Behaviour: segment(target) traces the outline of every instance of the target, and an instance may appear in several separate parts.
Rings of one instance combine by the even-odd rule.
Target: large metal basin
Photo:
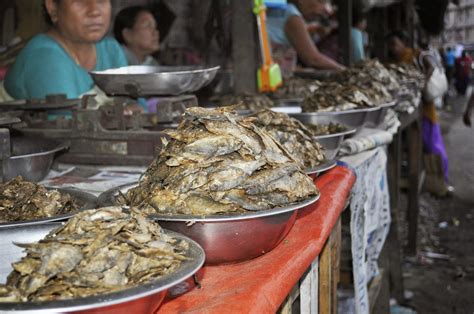
[[[255,258],[268,252],[278,245],[291,229],[296,219],[298,209],[303,208],[317,201],[319,196],[290,206],[268,210],[234,215],[217,215],[205,217],[181,215],[152,215],[151,218],[158,220],[161,226],[185,235],[194,240],[202,246],[206,254],[206,264],[225,264],[239,262]],[[119,193],[125,193],[137,184],[135,183],[121,186],[103,193],[99,198],[99,206],[105,206],[114,205],[115,200]]]
[[[397,104],[396,100],[388,103],[384,104],[378,106],[376,110],[368,112],[366,119],[366,126],[371,127],[376,127],[382,123],[389,108],[390,108],[396,105]]]
[[[119,68],[102,71],[92,71],[90,73],[95,83],[106,93],[113,96],[118,95],[123,95],[135,97],[143,96],[166,95],[176,95],[195,92],[210,83],[214,78],[220,66],[213,67],[191,66],[128,66]]]
[[[325,155],[328,160],[332,160],[336,158],[341,145],[345,137],[355,133],[357,129],[352,128],[345,131],[341,132],[324,135],[318,135],[313,137],[324,147],[325,151]]]
[[[152,282],[124,290],[104,295],[95,296],[58,301],[14,303],[0,303],[0,313],[16,312],[27,313],[62,313],[66,312],[85,313],[103,313],[107,314],[126,313],[153,313],[159,306],[166,295],[167,289],[185,280],[193,275],[202,267],[205,258],[204,251],[196,242],[184,236],[170,231],[166,231],[174,238],[187,241],[190,245],[187,255],[188,259],[184,260],[175,272],[162,277]],[[49,223],[47,224],[0,229],[0,282],[4,283],[7,276],[12,270],[11,263],[17,261],[24,255],[22,249],[14,245],[13,242],[22,243],[30,243],[40,240],[61,223]]]
[[[325,125],[331,123],[337,123],[354,128],[358,130],[362,128],[365,124],[368,113],[375,111],[379,109],[377,106],[373,108],[368,108],[348,110],[342,111],[320,112],[313,112],[293,113],[288,115],[299,120],[304,124],[319,125]]]
[[[19,175],[28,181],[37,182],[42,180],[48,173],[52,165],[56,153],[67,149],[67,146],[58,142],[51,140],[27,136],[13,136],[10,141],[12,148],[11,157],[3,161],[3,181],[8,181]]]
[[[97,208],[97,198],[95,195],[82,191],[76,189],[68,188],[46,188],[49,190],[57,190],[62,193],[67,193],[71,195],[75,200],[80,210],[84,210]],[[30,225],[42,224],[55,221],[59,221],[68,219],[75,215],[78,212],[71,212],[71,213],[38,219],[31,220],[10,222],[6,222],[0,223],[0,229],[4,228],[15,227],[20,227]]]

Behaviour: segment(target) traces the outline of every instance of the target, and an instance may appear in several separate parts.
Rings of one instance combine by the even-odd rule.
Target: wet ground
[[[451,98],[452,110],[441,112],[441,123],[449,158],[450,167],[449,172],[451,183],[456,189],[452,197],[440,199],[424,193],[420,202],[419,243],[418,256],[406,258],[404,269],[404,282],[406,294],[410,299],[407,304],[419,313],[474,313],[474,128],[467,128],[462,121],[462,112],[466,100],[461,97]]]

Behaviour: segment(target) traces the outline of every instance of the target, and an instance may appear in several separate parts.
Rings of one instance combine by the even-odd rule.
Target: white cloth
[[[340,158],[354,169],[357,179],[351,193],[351,220],[350,224],[351,236],[351,248],[353,260],[353,269],[355,296],[355,312],[359,314],[370,313],[368,294],[368,284],[379,272],[377,261],[389,231],[391,218],[390,211],[389,195],[386,172],[387,160],[386,152],[384,147],[380,147],[356,155]]]
[[[339,153],[341,155],[351,155],[363,152],[384,145],[390,144],[394,136],[389,132],[382,130],[369,128],[365,128],[360,131],[353,137],[345,140],[342,144]]]

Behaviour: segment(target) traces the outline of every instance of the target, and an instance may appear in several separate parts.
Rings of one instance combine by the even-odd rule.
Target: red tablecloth
[[[195,312],[204,313],[243,312],[264,313],[275,312],[314,259],[319,255],[336,222],[342,211],[349,193],[355,180],[355,176],[349,169],[339,166],[315,180],[321,194],[321,198],[317,203],[299,212],[298,217],[294,226],[286,238],[272,251],[251,261],[230,265],[204,267],[199,273],[201,288],[196,288],[176,298],[165,301],[159,309],[157,313],[172,313]]]

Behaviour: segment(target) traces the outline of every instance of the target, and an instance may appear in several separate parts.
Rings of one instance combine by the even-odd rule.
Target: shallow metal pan
[[[165,231],[170,235],[178,240],[186,240],[189,244],[187,255],[188,259],[184,260],[176,271],[151,282],[127,289],[103,295],[57,301],[0,303],[0,313],[16,312],[29,313],[57,313],[72,312],[117,313],[138,313],[144,311],[143,304],[149,304],[148,312],[153,312],[160,305],[166,294],[167,289],[189,278],[201,268],[205,259],[204,251],[196,242],[180,234],[170,231]],[[52,230],[61,225],[59,222],[39,225],[0,229],[0,277],[3,282],[12,269],[11,263],[19,260],[23,255],[23,249],[16,246],[11,242],[24,243],[29,243],[40,240]]]
[[[123,95],[135,97],[161,95],[176,95],[195,92],[210,83],[214,78],[220,67],[186,66],[129,66],[103,71],[92,71],[90,73],[95,83],[104,91],[109,95]]]
[[[333,168],[337,165],[337,161],[335,160],[329,160],[318,166],[310,170],[306,171],[306,174],[313,178],[317,177],[319,175],[324,172],[329,170]]]
[[[319,125],[325,125],[331,123],[337,123],[345,125],[358,130],[362,128],[366,122],[366,118],[369,112],[375,111],[379,109],[378,107],[374,107],[370,108],[356,109],[342,111],[320,112],[313,112],[293,113],[288,115],[299,120],[304,124]]]
[[[97,207],[97,197],[92,194],[82,191],[76,189],[66,188],[46,188],[49,190],[57,190],[61,193],[67,193],[71,195],[76,201],[80,209],[79,210],[93,209]],[[68,214],[59,215],[51,217],[47,217],[38,219],[21,221],[9,222],[0,222],[0,230],[4,228],[17,227],[42,224],[55,221],[59,221],[68,219],[75,215],[77,211],[76,212],[66,213]]]

